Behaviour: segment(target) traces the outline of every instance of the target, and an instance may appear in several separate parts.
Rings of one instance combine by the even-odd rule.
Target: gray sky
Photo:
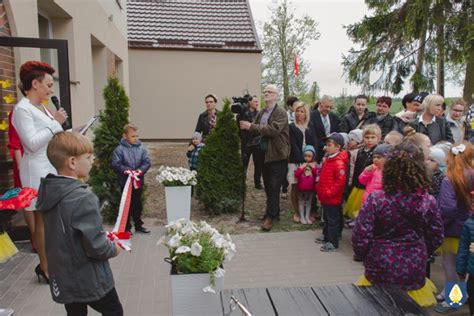
[[[322,94],[329,94],[335,96],[340,95],[343,89],[346,89],[348,94],[356,94],[360,93],[360,87],[348,83],[343,74],[343,68],[341,64],[342,58],[342,54],[346,54],[353,45],[351,41],[347,36],[343,25],[349,25],[362,19],[364,15],[369,13],[363,0],[293,0],[292,3],[296,10],[296,15],[299,16],[306,13],[318,22],[318,29],[321,34],[320,38],[312,43],[303,56],[305,60],[310,62],[311,70],[306,79],[310,83],[317,80]],[[270,19],[271,13],[268,7],[275,0],[249,0],[259,36],[264,22]],[[462,96],[462,87],[456,87],[448,83],[445,89],[445,95],[451,97]],[[406,89],[401,96],[408,91]]]

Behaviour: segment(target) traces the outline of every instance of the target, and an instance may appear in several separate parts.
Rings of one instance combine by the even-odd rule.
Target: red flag
[[[297,56],[295,53],[294,58],[294,75],[297,76],[299,75],[299,71],[298,64]]]

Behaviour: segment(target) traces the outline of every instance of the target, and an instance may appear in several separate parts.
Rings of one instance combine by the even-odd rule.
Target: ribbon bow
[[[143,175],[141,170],[126,170],[124,173],[130,176],[133,182],[133,186],[135,189],[139,189],[141,185],[139,176]]]
[[[455,155],[459,155],[457,154],[462,153],[465,151],[466,147],[464,144],[461,144],[457,146],[453,146],[451,149],[451,152]]]
[[[129,243],[130,237],[130,232],[106,232],[107,238],[111,241],[115,243],[117,243],[118,246],[126,251],[131,251],[131,247]]]

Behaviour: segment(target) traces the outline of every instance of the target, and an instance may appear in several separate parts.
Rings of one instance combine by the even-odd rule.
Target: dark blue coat
[[[299,128],[294,124],[296,123],[291,123],[289,126],[290,150],[289,163],[304,163],[303,146],[303,134]],[[318,143],[315,135],[314,134],[312,129],[308,128],[305,131],[305,139],[306,145],[312,145],[317,152],[316,146],[317,148]]]
[[[462,229],[456,263],[456,272],[461,275],[465,275],[467,273],[474,276],[474,254],[470,253],[469,248],[470,244],[474,242],[474,223],[473,214],[464,224]]]
[[[148,154],[146,150],[142,145],[140,141],[133,145],[129,143],[124,139],[121,139],[119,146],[116,147],[112,155],[112,165],[113,169],[117,172],[120,185],[124,186],[128,176],[124,174],[125,171],[130,170],[141,170],[142,176],[140,177],[142,185],[144,182],[144,176],[150,167],[151,166],[150,161]]]

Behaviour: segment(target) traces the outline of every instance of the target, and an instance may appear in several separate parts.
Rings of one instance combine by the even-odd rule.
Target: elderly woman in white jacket
[[[63,130],[61,126],[67,118],[65,110],[61,108],[57,111],[51,112],[41,103],[49,98],[54,92],[53,87],[54,83],[52,75],[55,71],[49,64],[37,61],[28,61],[21,66],[20,70],[21,90],[25,97],[20,100],[16,105],[13,112],[12,123],[17,131],[24,149],[24,155],[21,160],[19,169],[21,182],[24,187],[39,189],[40,179],[50,173],[56,173],[55,169],[48,160],[46,153],[48,142],[55,134]],[[48,283],[47,264],[44,247],[44,229],[41,212],[34,212],[34,241],[39,255],[40,263],[35,270],[39,281],[41,276]],[[31,205],[26,211],[35,211],[36,198]]]

